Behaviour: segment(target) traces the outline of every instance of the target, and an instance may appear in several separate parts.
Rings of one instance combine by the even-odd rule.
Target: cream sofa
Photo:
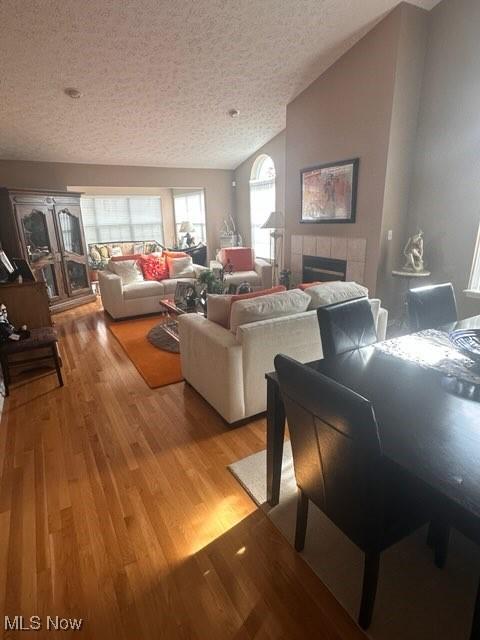
[[[187,314],[179,317],[180,346],[182,373],[186,381],[206,399],[229,424],[266,411],[266,388],[265,373],[274,369],[273,361],[276,354],[283,353],[303,362],[322,358],[322,350],[316,310],[307,311],[253,322],[236,327],[235,333],[197,314]],[[379,299],[369,299],[374,317],[378,340],[385,340],[388,312],[382,308]],[[244,301],[234,303],[240,306]]]
[[[146,314],[157,313],[161,310],[159,304],[161,298],[173,297],[178,282],[196,283],[194,278],[167,279],[160,281],[144,281],[123,285],[121,278],[110,270],[109,263],[105,270],[98,272],[100,292],[103,306],[112,318],[119,319]],[[194,264],[193,268],[197,278],[202,270],[207,271],[207,267]]]

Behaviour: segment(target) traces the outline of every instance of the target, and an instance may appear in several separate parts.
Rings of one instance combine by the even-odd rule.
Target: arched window
[[[270,258],[270,234],[271,230],[261,228],[271,212],[275,211],[275,180],[276,176],[274,162],[270,156],[262,154],[255,161],[252,168],[250,182],[250,202],[251,236],[252,247],[257,257],[266,258]]]

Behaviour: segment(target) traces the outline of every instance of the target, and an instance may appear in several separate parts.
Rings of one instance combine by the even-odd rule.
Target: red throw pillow
[[[219,253],[219,259],[225,268],[228,262],[232,265],[234,272],[245,271],[251,271],[254,269],[253,258],[253,252],[251,248],[241,247],[230,247],[221,249]]]
[[[164,279],[168,279],[169,275],[167,263],[165,257],[152,254],[142,255],[139,260],[139,263],[143,273],[145,280],[152,281],[159,281]]]
[[[131,260],[138,260],[142,257],[141,256],[140,254],[131,254],[129,255],[113,256],[109,259],[113,262],[117,262]]]
[[[184,252],[180,251],[163,250],[163,251],[162,255],[168,258],[174,258],[187,257],[190,255]]]
[[[282,285],[278,285],[269,289],[242,294],[236,294],[231,296],[230,309],[230,316],[231,318],[231,314],[233,303],[237,301],[259,297],[281,292],[286,291],[286,287]],[[229,327],[230,325],[230,319],[229,320]]]
[[[329,284],[332,282],[340,282],[338,281],[316,281],[312,282],[299,284],[297,288],[301,289],[300,290],[304,291],[310,287],[320,285]]]

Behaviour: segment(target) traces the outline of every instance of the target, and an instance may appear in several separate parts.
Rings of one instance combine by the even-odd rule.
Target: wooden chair
[[[44,360],[52,359],[54,364],[60,386],[63,386],[63,380],[61,372],[61,365],[58,353],[57,341],[58,341],[57,335],[53,327],[32,328],[30,338],[18,341],[9,341],[0,346],[0,360],[4,380],[5,396],[9,396],[9,388],[11,380],[11,368],[16,367],[24,366],[31,363]],[[39,355],[31,358],[11,359],[11,356],[15,356],[22,353],[41,350],[48,350],[50,355]]]
[[[410,289],[407,294],[407,303],[410,331],[415,332],[437,327],[441,325],[456,322],[458,318],[454,291],[451,283],[445,283],[443,284],[421,287]]]
[[[377,425],[372,405],[368,400],[311,368],[283,355],[276,355],[275,363],[288,421],[298,493],[295,547],[298,552],[304,548],[309,504],[310,500],[346,535],[365,553],[363,584],[358,622],[364,630],[370,625],[376,593],[381,552],[408,535],[431,518],[431,498],[428,489],[412,478],[389,466],[382,454]]]
[[[333,304],[317,308],[317,314],[324,358],[335,356],[350,350],[374,344],[377,340],[374,320],[370,305],[366,297]]]

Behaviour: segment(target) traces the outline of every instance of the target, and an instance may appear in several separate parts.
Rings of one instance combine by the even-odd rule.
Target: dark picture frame
[[[359,157],[346,160],[309,167],[301,170],[301,223],[311,224],[324,223],[354,223],[356,219],[356,211],[359,161]]]

